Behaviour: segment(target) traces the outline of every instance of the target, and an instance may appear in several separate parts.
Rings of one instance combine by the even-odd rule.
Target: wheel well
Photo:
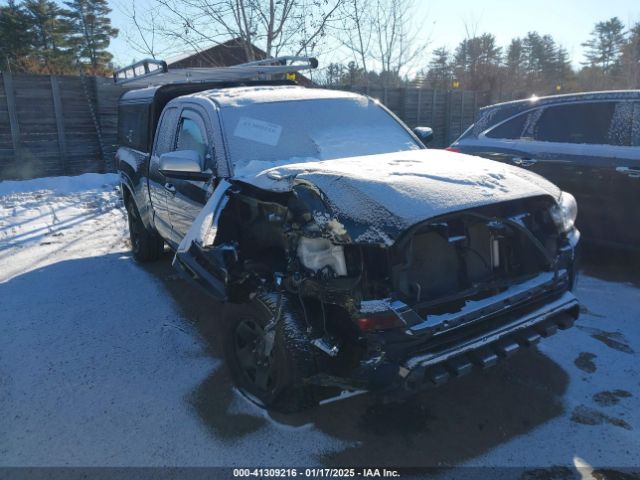
[[[126,184],[122,183],[121,184],[121,188],[123,203],[126,207],[131,200],[132,202],[132,194],[129,188]]]

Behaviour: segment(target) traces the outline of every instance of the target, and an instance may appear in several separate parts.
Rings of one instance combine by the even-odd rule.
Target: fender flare
[[[149,208],[141,209],[137,200],[136,190],[130,177],[124,172],[120,170],[120,176],[121,194],[123,202],[126,205],[127,200],[132,201],[142,220],[143,225],[148,231],[157,233],[157,232],[153,223],[153,210],[149,204]]]

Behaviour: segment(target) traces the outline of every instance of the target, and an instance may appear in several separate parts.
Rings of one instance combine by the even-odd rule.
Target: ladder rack
[[[114,83],[142,86],[155,86],[176,83],[221,82],[228,82],[269,79],[273,76],[283,75],[317,68],[318,60],[312,57],[305,57],[286,56],[255,61],[228,67],[192,68],[169,69],[165,61],[153,59],[146,59],[114,71],[113,75]]]

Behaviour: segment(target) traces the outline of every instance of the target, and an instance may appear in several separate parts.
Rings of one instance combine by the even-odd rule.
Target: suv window
[[[609,144],[621,146],[631,146],[631,141],[632,127],[634,111],[634,106],[632,102],[626,101],[628,102],[617,102],[609,130]]]
[[[527,114],[522,114],[505,122],[494,128],[486,134],[487,137],[505,139],[517,139],[521,138],[524,130],[527,117]]]
[[[175,150],[194,150],[198,152],[203,160],[207,153],[207,146],[206,137],[196,121],[187,117],[181,117],[180,122],[177,140]]]
[[[540,141],[582,144],[596,144],[629,145],[631,117],[629,114],[625,115],[625,109],[629,107],[623,103],[607,102],[576,104],[553,106],[545,108],[539,119],[533,127],[533,139]]]
[[[634,112],[632,121],[631,132],[631,145],[636,146],[640,146],[640,102],[636,102],[634,105]]]

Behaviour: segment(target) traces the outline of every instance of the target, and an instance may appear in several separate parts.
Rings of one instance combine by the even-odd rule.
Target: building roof
[[[246,43],[244,39],[238,37],[198,52],[187,53],[172,57],[166,60],[169,69],[190,68],[225,67],[237,65],[251,61],[247,56],[245,48]],[[253,60],[262,60],[267,58],[266,52],[251,43],[250,48],[253,52]],[[297,81],[302,85],[309,86],[313,86],[313,82],[304,75],[297,73]]]
[[[187,53],[166,60],[167,65],[171,68],[206,67],[214,67],[231,66],[236,65],[250,61],[247,57],[244,40],[239,37],[197,52]],[[253,50],[254,60],[266,59],[266,52],[251,44],[249,48]]]

